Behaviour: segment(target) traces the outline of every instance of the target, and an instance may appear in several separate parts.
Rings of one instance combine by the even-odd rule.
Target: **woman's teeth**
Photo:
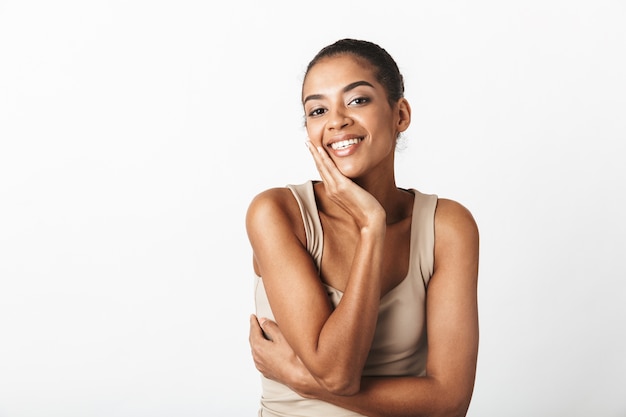
[[[352,139],[344,140],[332,143],[331,146],[333,150],[337,150],[344,149],[348,147],[356,144],[360,142],[362,138],[354,138]]]

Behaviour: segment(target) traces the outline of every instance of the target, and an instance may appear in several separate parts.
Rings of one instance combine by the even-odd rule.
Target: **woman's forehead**
[[[303,90],[334,86],[342,87],[355,81],[364,80],[368,81],[372,84],[375,84],[376,80],[375,74],[372,66],[365,60],[350,54],[343,54],[338,56],[326,57],[317,62],[308,72],[303,84]]]

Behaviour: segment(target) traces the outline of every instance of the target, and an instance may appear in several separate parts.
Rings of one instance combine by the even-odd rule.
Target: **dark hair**
[[[400,98],[404,97],[404,84],[403,77],[395,61],[387,51],[378,45],[368,41],[352,39],[343,39],[321,49],[308,65],[305,74],[305,79],[312,67],[324,58],[347,54],[352,55],[365,61],[373,67],[376,79],[386,90],[388,101],[393,106]]]

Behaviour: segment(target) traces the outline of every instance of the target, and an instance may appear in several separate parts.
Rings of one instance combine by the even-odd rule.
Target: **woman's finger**
[[[253,313],[250,317],[250,324],[249,341],[252,346],[257,342],[265,339],[262,328],[256,316]]]
[[[325,169],[327,173],[327,175],[331,178],[336,182],[343,181],[348,181],[347,177],[345,177],[337,167],[335,163],[326,150],[321,147],[317,147],[317,152],[321,161],[322,165]]]
[[[262,317],[259,321],[260,326],[263,332],[264,337],[269,340],[275,342],[282,340],[282,333],[279,328],[277,324],[273,321]]]
[[[309,141],[305,142],[314,160],[317,169],[320,174],[322,181],[328,183],[332,178],[331,173],[330,175],[328,164],[324,162],[322,152],[323,154],[323,149],[315,146]]]
[[[307,145],[314,159],[317,168],[322,180],[330,190],[335,190],[340,183],[344,182],[352,182],[341,173],[328,153],[321,147],[316,147],[308,141]]]
[[[264,337],[262,329],[256,316],[254,314],[250,316],[250,332],[249,341],[251,349],[252,355],[253,360],[256,368],[264,375],[266,374],[266,368],[264,364],[263,357],[263,352],[265,348],[265,343],[269,342]]]

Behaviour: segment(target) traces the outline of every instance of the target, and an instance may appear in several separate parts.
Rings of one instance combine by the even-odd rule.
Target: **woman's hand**
[[[386,221],[386,214],[380,203],[369,193],[348,178],[342,174],[328,154],[322,147],[315,147],[312,143],[307,141],[306,143],[312,155],[325,187],[325,191],[329,198],[353,217],[359,229],[375,227],[382,227],[384,233]]]
[[[311,398],[315,388],[320,387],[284,338],[277,324],[270,320],[261,318],[259,321],[255,315],[251,315],[249,341],[255,366],[265,377],[286,385],[303,396]]]

